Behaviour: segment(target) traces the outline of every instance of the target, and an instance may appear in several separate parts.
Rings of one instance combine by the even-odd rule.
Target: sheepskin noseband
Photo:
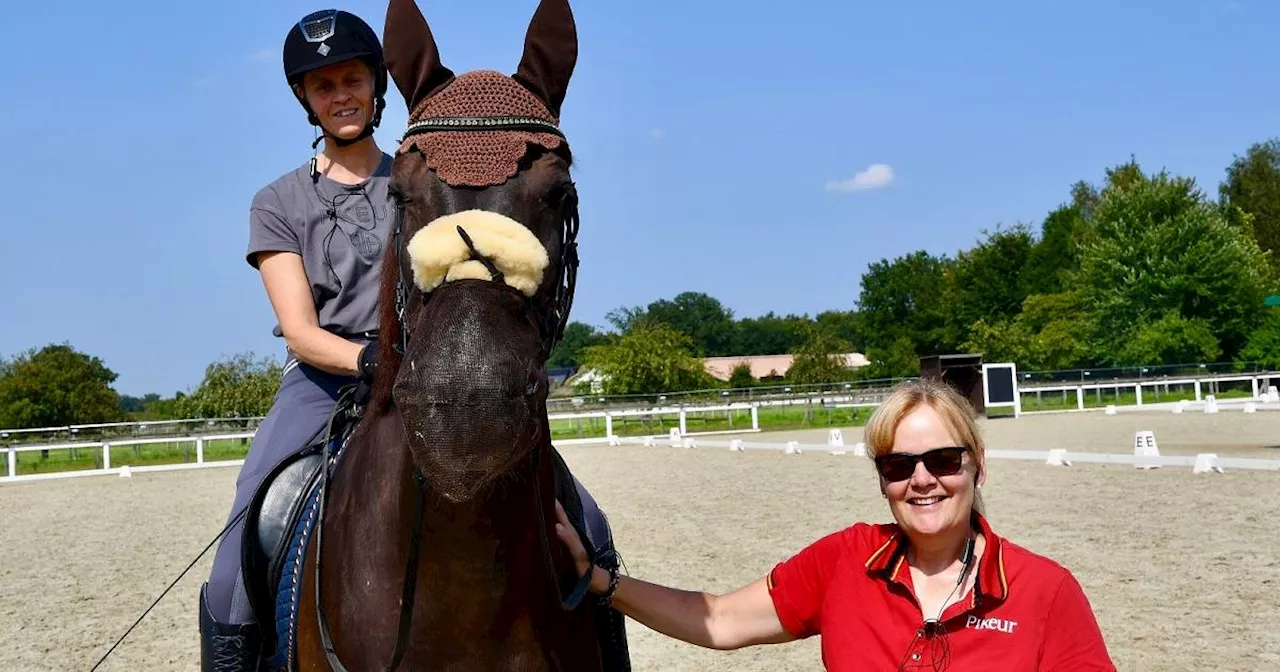
[[[493,275],[482,261],[475,259],[476,253],[490,261],[502,275],[502,281],[531,298],[538,289],[549,260],[547,250],[530,230],[513,219],[495,212],[480,210],[469,210],[437,218],[414,234],[406,247],[410,259],[414,283],[424,294],[449,281],[463,279],[492,279]],[[468,237],[474,247],[474,253],[467,243]]]

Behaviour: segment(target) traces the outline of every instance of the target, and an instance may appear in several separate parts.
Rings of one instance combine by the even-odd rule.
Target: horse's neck
[[[511,637],[535,639],[533,622],[545,604],[546,572],[535,512],[551,511],[554,495],[550,465],[540,459],[539,505],[535,507],[535,486],[527,457],[510,476],[475,502],[453,505],[429,490],[424,497],[413,627],[415,635],[435,639],[454,631],[460,636],[487,628],[507,632]],[[413,466],[400,418],[394,413],[370,420],[371,425],[353,439],[334,484],[325,530],[324,562],[337,571],[326,569],[326,588],[341,596],[344,614],[364,632],[392,635],[384,646],[393,647],[410,543],[416,487],[412,478]]]

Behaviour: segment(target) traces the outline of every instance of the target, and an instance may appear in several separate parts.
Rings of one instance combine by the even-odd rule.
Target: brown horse
[[[529,26],[524,55],[514,76],[479,70],[456,76],[442,64],[428,24],[412,0],[391,0],[383,39],[390,74],[408,103],[410,126],[394,160],[393,186],[399,214],[382,268],[379,368],[362,420],[351,435],[323,492],[315,541],[308,545],[301,572],[296,669],[414,670],[601,670],[593,598],[554,533],[554,500],[574,497],[550,440],[545,362],[562,333],[571,303],[576,257],[577,210],[567,143],[557,128],[560,108],[577,58],[576,28],[567,1],[542,0]]]

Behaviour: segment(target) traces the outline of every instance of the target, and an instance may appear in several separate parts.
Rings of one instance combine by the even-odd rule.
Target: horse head
[[[392,403],[400,412],[416,468],[437,493],[456,504],[474,499],[550,438],[546,410],[548,387],[545,363],[562,334],[571,306],[576,268],[577,196],[570,174],[572,156],[559,124],[560,109],[578,54],[573,16],[566,0],[542,0],[528,28],[523,55],[514,75],[482,70],[456,75],[442,63],[431,29],[413,0],[391,0],[385,23],[384,46],[389,72],[409,107],[409,127],[395,155],[391,190],[397,205],[396,225],[382,270],[380,379],[373,403]]]

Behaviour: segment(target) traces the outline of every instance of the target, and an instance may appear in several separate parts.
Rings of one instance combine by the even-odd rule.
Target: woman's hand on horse
[[[578,576],[582,576],[589,568],[589,561],[585,548],[576,530],[570,522],[560,502],[557,500],[555,504],[557,522],[555,526],[555,532],[568,549],[575,563],[575,570]],[[590,590],[595,593],[602,593],[608,588],[609,576],[604,570],[597,567],[590,567],[593,573],[590,585]]]

